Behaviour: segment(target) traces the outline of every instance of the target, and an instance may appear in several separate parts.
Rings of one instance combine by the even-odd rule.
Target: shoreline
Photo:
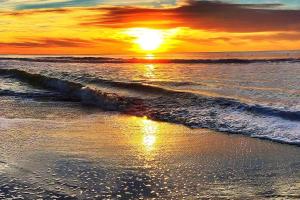
[[[252,199],[272,197],[276,198],[293,198],[300,197],[300,149],[295,146],[276,143],[237,134],[222,133],[204,129],[192,129],[179,125],[154,121],[140,117],[135,117],[109,112],[103,112],[79,106],[56,105],[49,111],[47,120],[43,119],[38,121],[30,120],[24,121],[11,119],[11,123],[6,123],[7,127],[2,127],[2,136],[1,147],[5,144],[7,149],[0,150],[4,164],[0,169],[0,176],[9,188],[18,187],[15,191],[23,197],[34,198],[38,190],[47,191],[40,194],[43,198],[49,197],[54,194],[58,197],[78,199],[95,198],[155,198],[159,199],[170,198],[228,198],[232,199],[245,198]],[[57,113],[63,112],[60,106],[64,106],[64,113],[69,113],[62,117],[58,117]],[[8,189],[5,195],[9,197],[14,189]],[[7,180],[16,180],[20,182],[10,184]],[[25,193],[22,191],[31,191],[31,196]],[[16,138],[15,131],[21,131]],[[39,108],[34,108],[36,113]],[[39,185],[40,189],[35,189]]]

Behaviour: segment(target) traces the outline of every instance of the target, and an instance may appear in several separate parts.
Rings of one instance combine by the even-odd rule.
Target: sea
[[[123,55],[88,56],[84,55],[74,56],[67,55],[55,56],[40,55],[28,56],[17,55],[19,56],[3,55],[0,59],[0,83],[1,109],[5,109],[7,98],[16,98],[22,101],[48,101],[79,102],[83,105],[93,106],[108,111],[115,111],[135,116],[144,116],[154,120],[163,121],[179,124],[192,128],[205,128],[227,133],[240,134],[291,144],[300,145],[300,51],[277,51],[275,52],[243,52],[209,53],[190,53],[137,56]]]
[[[125,199],[300,199],[300,193],[300,51],[277,51],[271,52],[179,53],[175,54],[121,55],[0,55],[0,199]]]

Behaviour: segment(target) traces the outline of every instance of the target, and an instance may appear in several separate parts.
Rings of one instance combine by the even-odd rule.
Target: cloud
[[[289,8],[297,8],[299,9],[300,7],[299,0],[222,0],[225,2],[230,2],[228,3],[232,2],[230,3],[235,2],[235,3],[254,4],[263,4],[274,3],[272,2],[282,4],[282,7]]]
[[[131,0],[127,1],[113,0],[54,0],[56,1],[50,0],[0,0],[1,7],[0,10],[2,9],[17,10],[40,9],[58,8],[75,7],[87,7],[101,5],[107,5],[111,6],[112,5],[116,6],[127,5],[134,5],[154,7],[161,7],[173,5],[173,6],[177,4],[177,0]]]
[[[83,47],[92,46],[93,43],[91,41],[79,39],[69,38],[58,38],[60,39],[52,38],[41,38],[43,39],[32,40],[24,39],[20,39],[20,42],[0,42],[0,47],[8,47],[27,48],[46,47]]]
[[[128,6],[119,7],[91,8],[93,10],[98,10],[101,14],[86,19],[86,22],[81,23],[81,25],[90,26],[97,26],[123,28],[147,26],[148,27],[170,28],[181,27],[189,27],[195,29],[224,32],[254,32],[277,31],[300,31],[300,10],[293,10],[278,8],[279,4],[240,4],[226,3],[218,1],[192,1],[190,0],[178,7],[168,8],[147,8]]]
[[[59,14],[63,14],[71,12],[73,10],[62,8],[58,8],[56,9],[48,9],[34,10],[18,11],[4,11],[0,12],[0,15],[5,16],[21,16],[28,15],[41,14],[45,13],[46,14],[52,13]]]
[[[19,38],[17,42],[0,42],[0,47],[4,47],[25,48],[57,48],[61,47],[68,48],[73,48],[78,47],[83,48],[87,47],[89,48],[94,47],[98,47],[102,45],[115,44],[122,44],[127,45],[131,44],[127,41],[119,39],[107,38],[96,38],[91,40],[87,40],[76,38],[41,38],[37,39]]]
[[[277,33],[265,35],[258,35],[246,36],[242,36],[236,37],[239,39],[243,39],[257,41],[266,41],[272,39],[274,41],[300,41],[300,32],[279,32],[281,33]]]
[[[32,9],[36,9],[47,8],[45,9],[52,8],[58,8],[67,7],[84,6],[90,6],[98,4],[98,3],[102,1],[96,0],[66,0],[68,1],[53,2],[39,3],[21,4],[16,6],[17,11],[18,10]]]

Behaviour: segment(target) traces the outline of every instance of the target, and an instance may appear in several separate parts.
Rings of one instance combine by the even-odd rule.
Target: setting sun
[[[163,42],[164,38],[162,31],[153,29],[141,28],[137,29],[133,29],[128,33],[131,35],[135,37],[134,43],[138,45],[140,49],[144,50],[145,51],[152,51],[156,50],[160,47]]]

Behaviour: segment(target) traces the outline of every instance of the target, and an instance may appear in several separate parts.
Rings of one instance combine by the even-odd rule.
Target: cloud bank
[[[198,29],[214,31],[237,32],[254,32],[277,31],[300,31],[300,10],[292,10],[279,8],[280,4],[238,4],[226,3],[218,1],[188,1],[187,4],[178,7],[170,8],[158,8],[124,7],[115,7],[97,8],[101,14],[97,16],[89,18],[86,22],[82,23],[82,25],[111,27],[120,28],[136,27],[143,26],[164,28],[187,27]]]

